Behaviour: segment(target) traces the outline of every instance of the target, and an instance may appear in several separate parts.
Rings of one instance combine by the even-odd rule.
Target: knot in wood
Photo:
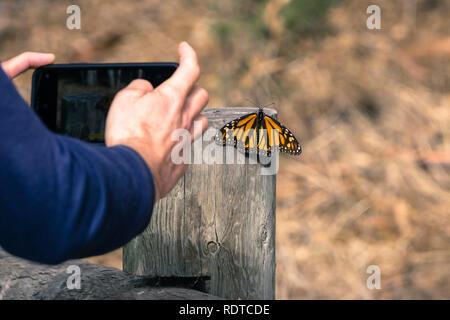
[[[216,253],[218,249],[218,245],[215,241],[212,241],[208,242],[207,246],[210,253]]]

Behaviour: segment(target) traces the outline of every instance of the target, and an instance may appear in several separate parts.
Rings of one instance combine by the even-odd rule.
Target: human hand
[[[150,167],[154,180],[156,189],[155,202],[166,195],[175,185],[178,180],[187,171],[187,164],[175,164],[171,158],[171,151],[177,143],[170,138],[175,129],[188,129],[191,133],[191,142],[207,129],[208,119],[200,114],[201,110],[205,107],[208,101],[208,94],[206,90],[195,85],[200,73],[196,53],[186,42],[182,42],[178,48],[180,59],[180,65],[171,77],[155,89],[154,89],[149,81],[138,79],[133,81],[116,95],[112,103],[107,117],[105,135],[106,146],[112,146],[121,144],[131,147],[139,153]],[[193,121],[201,121],[202,132],[193,132]]]
[[[7,75],[12,79],[16,77],[20,74],[30,69],[38,68],[38,67],[53,63],[55,59],[54,54],[45,53],[29,52],[25,52],[21,54],[6,61],[0,64]]]

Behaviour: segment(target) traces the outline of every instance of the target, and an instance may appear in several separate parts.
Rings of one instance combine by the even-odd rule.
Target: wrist
[[[145,145],[145,143],[141,142],[137,139],[131,139],[126,141],[122,141],[114,145],[121,144],[131,148],[138,153],[147,165],[148,169],[149,169],[153,179],[154,191],[154,204],[160,199],[160,185],[159,170],[154,159],[148,150],[148,146]]]

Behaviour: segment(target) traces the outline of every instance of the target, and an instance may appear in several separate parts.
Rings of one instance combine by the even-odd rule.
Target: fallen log
[[[204,300],[219,299],[218,297],[195,290],[195,282],[185,282],[186,287],[175,287],[173,283],[165,279],[151,278],[132,275],[117,269],[93,264],[80,260],[71,260],[59,265],[47,265],[35,263],[12,256],[0,249],[0,299],[11,300],[25,299],[32,300],[64,300],[68,299],[83,300],[163,300],[200,299]],[[69,288],[68,279],[73,275],[70,266],[78,266],[80,273],[80,288]]]

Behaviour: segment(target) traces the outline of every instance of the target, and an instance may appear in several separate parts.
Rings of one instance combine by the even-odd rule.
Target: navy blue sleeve
[[[150,220],[155,196],[153,179],[149,167],[135,150],[125,146],[101,147],[50,132],[18,93],[12,82],[0,67],[0,246],[15,255],[35,261],[51,264],[59,263],[65,260],[102,254],[122,246],[145,229]]]

